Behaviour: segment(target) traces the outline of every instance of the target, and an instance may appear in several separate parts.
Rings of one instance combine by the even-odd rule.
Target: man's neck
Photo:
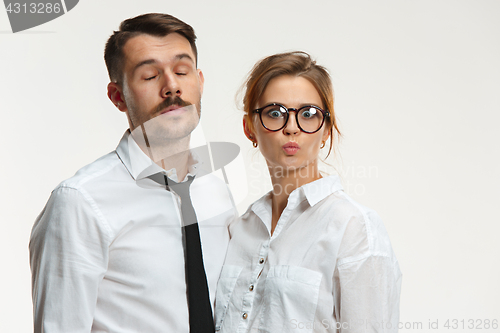
[[[176,171],[178,181],[182,181],[187,175],[191,156],[189,147],[190,139],[190,135],[183,138],[174,140],[163,140],[160,145],[156,142],[152,147],[146,140],[146,145],[143,141],[142,143],[136,141],[141,150],[156,164],[165,170],[175,169]]]
[[[188,172],[190,159],[191,155],[188,149],[182,152],[175,155],[161,160],[155,163],[161,167],[165,170],[176,169],[177,181],[180,182],[185,178]]]

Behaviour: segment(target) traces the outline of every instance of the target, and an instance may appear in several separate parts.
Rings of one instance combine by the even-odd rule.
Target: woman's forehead
[[[322,100],[316,88],[310,81],[303,77],[299,76],[281,75],[270,80],[259,99],[259,104],[266,103],[279,103],[284,105],[287,107],[298,107],[307,104],[314,104],[322,107]],[[261,108],[263,105],[259,105]]]

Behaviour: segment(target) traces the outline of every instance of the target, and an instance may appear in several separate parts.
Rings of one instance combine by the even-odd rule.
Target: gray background
[[[0,253],[2,269],[0,277],[0,332],[28,332],[32,330],[28,244],[31,227],[54,187],[81,167],[115,148],[127,125],[126,116],[114,108],[106,95],[107,76],[102,54],[105,40],[123,19],[147,12],[168,12],[193,25],[199,37],[199,66],[205,73],[202,125],[207,141],[232,141],[241,146],[248,180],[248,195],[238,206],[240,212],[271,188],[263,159],[251,146],[241,130],[241,114],[235,102],[235,95],[246,74],[257,60],[272,53],[298,49],[307,51],[331,71],[336,95],[336,108],[344,137],[334,158],[328,160],[341,174],[348,193],[361,203],[375,209],[383,218],[402,269],[401,322],[422,322],[422,332],[428,331],[429,321],[439,320],[440,331],[448,331],[443,326],[447,319],[491,319],[500,319],[499,219],[497,210],[500,194],[499,162],[500,84],[500,2],[496,0],[344,1],[140,1],[135,2],[84,0],[62,17],[25,32],[12,35],[5,10],[0,10],[0,87],[2,164]]]

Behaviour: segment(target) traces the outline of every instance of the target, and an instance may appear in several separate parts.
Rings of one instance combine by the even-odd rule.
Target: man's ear
[[[203,94],[204,82],[204,76],[202,71],[200,70],[202,69],[197,69],[198,74],[200,81],[200,91],[201,95]]]
[[[120,111],[125,112],[128,110],[126,103],[125,103],[123,95],[121,86],[117,83],[114,82],[110,82],[107,87],[107,93],[108,97],[111,101]]]
[[[243,119],[243,126],[244,132],[246,136],[249,140],[253,142],[257,142],[257,140],[254,134],[250,128],[247,118],[247,116],[244,116]]]

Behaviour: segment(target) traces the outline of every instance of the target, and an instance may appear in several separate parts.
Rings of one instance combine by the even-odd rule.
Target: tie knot
[[[178,194],[181,198],[188,198],[189,196],[189,188],[195,177],[190,175],[189,175],[187,180],[183,182],[178,183],[172,180],[165,175],[165,182],[171,190]]]

